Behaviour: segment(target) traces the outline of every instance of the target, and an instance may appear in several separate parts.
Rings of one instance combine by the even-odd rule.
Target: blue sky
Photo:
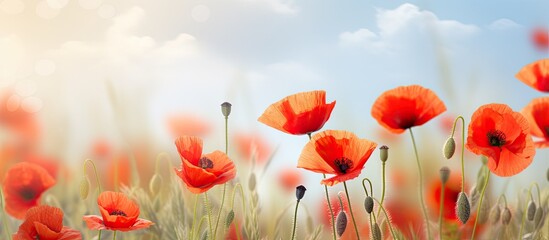
[[[68,123],[71,152],[67,156],[77,155],[98,135],[115,135],[114,115],[111,111],[105,86],[110,85],[118,95],[122,106],[118,110],[129,130],[136,137],[145,135],[156,141],[160,148],[171,148],[171,141],[162,123],[169,112],[191,112],[219,124],[219,103],[230,100],[234,106],[232,122],[235,129],[261,132],[274,145],[282,145],[276,159],[280,166],[294,163],[305,139],[288,136],[260,124],[255,120],[269,104],[293,93],[317,89],[326,89],[328,101],[337,100],[333,116],[326,128],[351,130],[366,138],[377,138],[371,133],[376,126],[369,113],[371,105],[381,92],[402,85],[419,84],[432,89],[445,101],[451,114],[469,116],[480,105],[492,102],[506,103],[518,111],[533,98],[542,95],[515,79],[514,75],[522,66],[549,55],[538,51],[530,44],[529,33],[534,26],[549,26],[549,1],[330,1],[254,0],[152,1],[54,0],[42,1],[2,0],[0,4],[0,60],[0,87],[15,88],[32,110],[42,113],[46,125],[53,127]],[[222,144],[221,137],[212,137],[210,148],[219,148]],[[53,130],[45,136],[56,136]]]

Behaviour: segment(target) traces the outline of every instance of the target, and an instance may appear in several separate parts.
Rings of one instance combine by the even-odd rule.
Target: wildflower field
[[[178,1],[157,1],[113,2],[98,0],[46,0],[32,3],[20,0],[0,0],[0,235],[0,239],[152,239],[512,239],[549,239],[549,23],[546,0],[521,3],[398,3],[378,2],[318,3],[276,0]],[[512,11],[520,7],[530,14]]]

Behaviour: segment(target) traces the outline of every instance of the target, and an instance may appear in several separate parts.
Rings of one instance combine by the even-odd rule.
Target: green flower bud
[[[535,214],[536,210],[536,203],[535,205],[534,201],[529,201],[527,209],[527,218],[529,221],[533,221],[534,219]]]
[[[86,174],[81,180],[80,185],[80,195],[82,199],[86,199],[89,193],[90,183],[89,179]]]
[[[455,141],[453,137],[449,137],[446,141],[444,145],[443,152],[443,154],[446,159],[450,159],[454,155],[456,146]]]
[[[467,222],[470,216],[470,206],[467,195],[463,192],[460,192],[458,198],[456,206],[456,216],[457,214],[459,220],[464,224]]]
[[[368,214],[371,214],[373,210],[374,204],[373,198],[369,196],[367,196],[365,200],[364,205],[365,209]]]
[[[340,211],[337,216],[336,221],[336,231],[338,236],[341,237],[342,235],[345,231],[347,224],[347,217],[344,211]]]

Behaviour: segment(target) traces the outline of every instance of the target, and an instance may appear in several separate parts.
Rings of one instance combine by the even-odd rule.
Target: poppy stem
[[[349,207],[349,209],[353,222],[353,223],[357,237],[357,239],[360,239],[360,235],[358,229],[352,209],[351,205],[350,198],[347,187],[346,182],[347,181],[343,181],[345,191]]]
[[[209,203],[208,196],[207,192],[204,192],[205,206],[207,210],[208,220],[208,222],[210,234],[209,236],[213,236],[213,231],[211,217],[211,207]]]
[[[196,220],[196,212],[198,200],[198,194],[196,194],[195,197],[195,202],[194,206],[193,215],[191,231],[190,230],[191,235],[190,239],[194,239],[192,237],[192,235],[194,235],[195,226]]]
[[[487,176],[486,176],[481,193],[479,202],[477,206],[477,211],[472,233],[471,240],[474,240],[475,232],[478,220],[480,217],[480,211],[482,204],[486,188],[489,181],[490,175],[491,175],[488,168],[483,165],[483,167],[484,169],[485,167]]]
[[[380,203],[380,205],[382,205],[384,201],[386,185],[385,178],[386,162],[382,162],[382,195]],[[381,209],[382,208],[379,208],[377,214],[379,216]]]
[[[87,174],[86,171],[86,164],[90,163],[92,165],[94,172],[95,177],[99,191],[99,195],[102,191],[101,184],[99,176],[97,170],[96,166],[93,161],[94,160],[88,159],[86,159],[83,165],[83,171],[85,175]],[[98,240],[101,240],[101,235],[102,231],[100,229],[98,235]]]
[[[443,233],[442,229],[443,227],[443,217],[444,203],[445,187],[446,183],[444,182],[442,182],[441,192],[440,197],[440,203],[439,220],[439,239],[443,240],[442,239]]]
[[[368,196],[369,198],[369,194],[367,190],[365,185],[365,181],[368,181],[369,183],[370,188],[370,192],[372,196],[372,199],[374,199],[373,196],[373,188],[372,183],[368,178],[364,178],[362,181],[363,188],[367,198]],[[376,222],[377,222],[376,217],[376,215],[372,213],[373,214],[369,214],[369,220],[371,229],[373,226],[372,217],[373,215],[373,221]],[[381,207],[381,204],[380,205]],[[379,216],[379,213],[378,214]]]
[[[113,240],[116,240],[117,231],[114,231],[113,236]]]
[[[522,236],[523,229],[525,221],[526,216],[528,211],[529,200],[533,200],[533,198],[531,193],[532,187],[535,185],[537,187],[538,195],[538,201],[540,205],[541,203],[540,192],[539,185],[535,182],[530,185],[528,192],[529,199],[526,201],[526,205],[524,210],[519,233],[519,237]]]
[[[335,240],[337,239],[336,235],[335,222],[334,215],[332,207],[329,196],[328,187],[325,185],[324,184],[326,198],[327,200],[328,208],[330,212],[331,221],[333,237],[333,240]],[[311,139],[311,132],[307,133],[310,141]],[[326,174],[323,173],[323,177],[324,179],[326,178]]]
[[[298,198],[297,201],[294,214],[294,220],[292,233],[291,238],[291,240],[295,239],[296,226],[297,222],[297,216],[298,208],[300,201]]]
[[[425,220],[428,237],[429,240],[433,239],[432,238],[431,231],[430,233],[429,221],[426,208],[425,208],[423,196],[423,179],[421,166],[418,154],[416,142],[413,133],[412,128],[408,128],[411,136],[412,141],[417,164],[419,173],[419,183],[420,181],[419,187],[419,191],[420,203]]]
[[[382,210],[385,215],[388,225],[392,235],[393,239],[398,239],[395,233],[388,215],[385,208],[382,205],[377,199],[372,197],[378,204],[379,206]]]
[[[236,190],[238,187],[240,193],[242,205],[244,216],[246,215],[245,201],[244,194],[242,189],[242,185],[239,183],[237,183],[233,189],[232,193],[231,204],[231,209],[233,209]],[[240,240],[240,238],[238,226],[237,221],[234,221],[236,235],[238,240]]]
[[[216,222],[214,231],[213,235],[213,239],[216,239],[216,236],[219,223],[221,216],[221,212],[222,212],[225,199],[226,186],[227,184],[226,182],[224,185],[223,183],[222,199],[219,211],[218,212],[218,216]],[[228,116],[226,116],[225,119],[225,154],[228,155]]]
[[[451,137],[453,138],[454,136],[455,131],[457,123],[457,121],[461,119],[462,123],[462,137],[461,142],[462,140],[461,156],[461,160],[462,186],[462,192],[465,192],[464,186],[465,188],[464,181],[465,177],[464,162],[464,158],[465,132],[465,121],[463,117],[462,116],[458,116],[455,120],[453,125]]]
[[[6,212],[4,211],[2,211],[2,220],[5,234],[7,237],[6,239],[10,240],[12,239],[10,233],[11,232],[9,228],[7,216],[6,218]],[[4,198],[2,190],[2,187],[0,187],[0,205],[2,209],[5,209],[4,202]]]

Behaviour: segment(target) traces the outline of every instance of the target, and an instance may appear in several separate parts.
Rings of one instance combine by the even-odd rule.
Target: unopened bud
[[[375,240],[381,240],[382,238],[381,231],[379,226],[378,223],[374,223],[372,230],[372,239]]]
[[[248,183],[248,187],[250,191],[254,191],[256,187],[256,178],[255,173],[252,172],[250,175]]]
[[[534,225],[536,228],[540,227],[540,225],[544,216],[544,212],[543,208],[539,207],[538,206],[535,212],[534,221]]]
[[[336,231],[339,237],[343,236],[342,235],[345,231],[347,224],[347,217],[344,211],[340,211],[336,219]]]
[[[476,216],[479,218],[478,221],[481,224],[483,224],[487,222],[488,220],[490,208],[490,205],[488,199],[485,198],[482,202],[480,206],[479,216]]]
[[[223,116],[227,118],[230,115],[231,111],[231,106],[232,106],[229,102],[225,102],[221,104],[221,108]]]
[[[445,166],[443,167],[438,171],[440,171],[440,175],[441,181],[443,185],[446,184],[449,178],[451,172],[449,168]]]
[[[459,220],[464,224],[467,222],[470,216],[470,206],[467,195],[463,192],[460,192],[458,198],[456,206],[456,216],[457,214]]]
[[[455,141],[453,137],[449,137],[446,141],[444,145],[443,152],[443,154],[446,159],[450,159],[454,155],[456,146]]]
[[[478,191],[476,187],[476,185],[475,185],[470,189],[469,193],[470,199],[470,205],[474,208],[476,205],[480,197],[480,193]]]
[[[90,183],[89,179],[86,174],[81,180],[80,185],[80,195],[82,199],[86,199],[89,193]]]
[[[373,198],[369,196],[367,196],[365,200],[364,205],[365,209],[368,214],[371,214],[373,210],[374,204]]]
[[[234,219],[234,217],[235,215],[233,210],[231,208],[231,211],[227,214],[226,218],[225,223],[226,228],[230,228],[229,227],[232,223]]]
[[[163,180],[160,174],[154,174],[149,183],[149,189],[152,194],[155,195],[159,193],[161,189]]]
[[[536,203],[535,205],[534,201],[530,201],[528,204],[527,211],[527,218],[529,221],[533,221],[534,220],[534,216],[536,211]]]
[[[302,185],[298,185],[300,186],[296,187],[296,197],[298,201],[301,200],[304,196],[306,190],[308,190]]]
[[[384,145],[379,148],[380,150],[380,159],[382,162],[386,162],[388,159],[388,150],[389,148],[385,145]]]
[[[508,225],[510,223],[512,216],[510,209],[507,207],[506,206],[502,213],[501,218],[502,222],[504,225]]]
[[[491,224],[495,224],[500,221],[499,220],[501,215],[501,210],[499,206],[497,205],[496,205],[491,209],[489,219]]]

